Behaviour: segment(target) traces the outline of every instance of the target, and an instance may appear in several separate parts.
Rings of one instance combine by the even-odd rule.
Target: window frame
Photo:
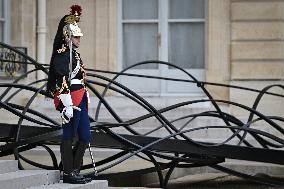
[[[118,17],[117,25],[118,41],[117,46],[118,52],[118,56],[117,60],[118,64],[118,70],[122,70],[123,68],[123,33],[123,26],[124,24],[133,23],[137,24],[152,23],[157,23],[158,25],[158,35],[162,35],[160,41],[163,41],[163,45],[159,47],[159,51],[158,56],[159,60],[168,61],[169,59],[169,45],[168,47],[169,38],[168,40],[169,34],[169,24],[174,23],[203,23],[204,25],[204,43],[205,41],[204,48],[205,46],[204,53],[204,70],[206,66],[206,47],[207,17],[207,12],[206,12],[208,4],[207,5],[207,0],[204,0],[205,5],[205,9],[204,18],[198,18],[178,19],[174,19],[168,18],[168,12],[169,14],[168,6],[169,0],[165,0],[168,2],[166,3],[162,3],[160,2],[164,0],[158,0],[158,8],[159,10],[163,9],[167,11],[160,11],[157,19],[123,19],[122,17],[123,13],[122,2],[124,0],[118,0],[118,4],[117,19]]]
[[[3,6],[1,11],[0,9],[0,11],[4,12],[4,17],[0,18],[0,22],[3,23],[3,31],[0,32],[3,32],[3,40],[2,42],[9,44],[10,42],[10,33],[11,19],[10,21],[11,17],[10,8],[11,4],[10,0],[2,0],[3,2]]]
[[[158,19],[149,19],[145,20],[141,19],[123,19],[122,0],[118,0],[117,8],[117,32],[118,36],[117,49],[118,49],[117,56],[117,70],[123,70],[123,37],[122,33],[124,24],[133,23],[137,24],[142,23],[158,23],[158,35],[160,43],[159,44],[158,54],[159,60],[166,61],[166,63],[169,59],[169,25],[172,23],[204,23],[204,56],[203,54],[204,63],[203,68],[196,68],[186,69],[186,71],[190,71],[194,77],[200,80],[205,80],[205,74],[207,62],[207,39],[208,27],[207,29],[208,14],[207,10],[208,4],[208,0],[204,0],[204,18],[197,18],[173,19],[168,17],[169,9],[168,5],[169,0],[165,3],[164,0],[159,0],[159,10],[163,10],[158,12]],[[161,81],[159,85],[155,86],[159,89],[157,94],[150,89],[150,92],[143,92],[138,90],[136,91],[142,95],[149,95],[153,96],[157,95],[161,96],[190,95],[199,95],[203,93],[199,89],[199,88],[195,90],[185,91],[178,89],[174,92],[170,89],[167,81]],[[180,77],[180,71],[175,69],[169,69],[168,65],[159,64],[158,70],[134,69],[128,71],[129,73],[140,74],[148,73],[148,75],[157,75],[167,77],[174,77],[172,78]],[[183,79],[189,79],[187,78],[180,78]]]

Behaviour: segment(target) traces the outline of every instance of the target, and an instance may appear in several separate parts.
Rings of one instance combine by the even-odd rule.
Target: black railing
[[[284,89],[284,85],[275,85],[267,86],[262,90],[222,84],[199,81],[186,71],[168,62],[156,61],[145,61],[134,65],[120,72],[116,72],[88,69],[88,77],[87,86],[90,92],[99,99],[95,113],[89,115],[91,123],[92,137],[91,146],[123,150],[112,156],[103,159],[97,162],[99,178],[107,178],[147,173],[152,172],[157,172],[161,187],[166,188],[171,175],[175,168],[188,168],[202,166],[207,166],[226,173],[264,184],[276,186],[283,185],[284,181],[270,177],[265,178],[243,173],[224,167],[220,164],[228,159],[235,159],[284,165],[284,140],[283,117],[275,115],[266,115],[262,112],[258,111],[257,107],[266,95],[280,99],[284,97],[282,93],[270,92],[274,88]],[[0,99],[0,108],[6,112],[5,117],[13,117],[14,123],[2,121],[0,125],[0,141],[5,143],[0,146],[0,156],[14,154],[23,170],[22,161],[44,169],[60,169],[60,165],[54,153],[47,145],[59,145],[62,133],[60,123],[46,113],[36,108],[32,108],[37,96],[51,97],[45,92],[46,79],[27,82],[22,82],[22,79],[37,71],[48,73],[48,65],[41,65],[24,53],[6,44],[0,43],[0,49],[17,54],[19,60],[23,60],[30,65],[29,71],[13,79],[10,83],[4,82],[0,83],[1,94]],[[204,99],[188,100],[158,109],[151,104],[145,99],[126,86],[116,81],[121,75],[131,77],[138,77],[187,83],[194,83],[208,96]],[[257,94],[252,107],[226,100],[214,99],[209,90],[204,87],[208,85],[232,88],[253,92]],[[127,73],[128,70],[144,64],[165,64],[179,70],[187,75],[188,79],[171,78],[132,74]],[[111,102],[105,96],[108,91],[119,94],[143,110],[143,114],[124,120]],[[142,160],[150,162],[154,165],[151,167],[111,174],[107,174],[106,170],[128,160],[131,156],[136,156]],[[20,152],[32,149],[39,146],[47,150],[52,160],[52,165],[26,158]],[[167,115],[173,111],[181,109],[186,106],[205,103],[211,104],[212,109],[194,113],[190,112],[179,116],[172,120]],[[218,142],[197,140],[193,137],[195,132],[214,133],[215,129],[228,134],[223,140]],[[236,107],[247,113],[248,119],[243,120],[223,110],[220,104]],[[134,125],[151,119],[156,121],[159,125],[145,125],[151,130],[141,133]],[[219,124],[198,126],[194,121],[204,118],[217,119]],[[102,105],[114,121],[110,122],[100,121]],[[28,95],[26,105],[19,104],[17,99],[27,93]],[[253,125],[260,123],[267,126],[267,131],[261,130]],[[115,130],[119,127],[129,134],[118,134]],[[92,168],[92,164],[83,165],[83,169]],[[95,172],[89,171],[86,175],[93,177]],[[101,92],[97,91],[98,86],[105,89]],[[166,176],[162,175],[162,170],[166,171]],[[164,133],[153,136],[156,132]],[[107,73],[114,77],[106,77]],[[5,60],[0,56],[0,62]]]

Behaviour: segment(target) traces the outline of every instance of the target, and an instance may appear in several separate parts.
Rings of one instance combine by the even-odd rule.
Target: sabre
[[[90,141],[88,145],[89,151],[91,158],[95,173],[95,176],[98,176],[98,174],[95,163],[92,151],[90,143]]]
[[[68,44],[70,52],[69,53],[70,60],[69,65],[69,84],[71,85],[72,68],[72,43],[71,36],[71,32],[70,23],[68,26],[68,30],[69,40]]]

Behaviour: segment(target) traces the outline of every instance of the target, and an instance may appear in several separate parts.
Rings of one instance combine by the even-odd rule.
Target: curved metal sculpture
[[[98,147],[121,149],[122,151],[112,156],[96,162],[101,179],[109,176],[104,171],[134,156],[153,163],[153,167],[116,174],[137,174],[153,172],[157,172],[161,187],[166,188],[170,177],[175,168],[186,168],[208,166],[223,172],[257,182],[270,185],[284,185],[283,181],[255,176],[229,169],[220,164],[227,159],[234,159],[263,162],[284,165],[284,142],[283,138],[284,134],[283,124],[284,118],[279,116],[267,116],[258,111],[257,108],[264,95],[270,95],[284,98],[282,94],[268,92],[273,88],[284,88],[284,85],[273,85],[265,87],[262,91],[243,87],[198,81],[191,74],[176,66],[167,62],[157,61],[145,61],[134,65],[120,72],[116,72],[88,69],[88,81],[87,86],[90,92],[99,99],[96,110],[95,115],[89,115],[91,121],[92,137],[91,146]],[[48,145],[59,145],[62,132],[58,121],[32,107],[35,100],[38,96],[51,97],[45,92],[46,79],[38,80],[31,79],[38,72],[48,73],[48,65],[40,64],[20,51],[8,45],[0,43],[0,52],[7,52],[14,53],[21,57],[23,61],[15,62],[19,64],[30,64],[28,71],[12,80],[0,83],[1,92],[0,99],[1,110],[9,114],[5,117],[13,117],[16,122],[12,123],[4,122],[0,123],[0,137],[1,141],[0,156],[14,154],[15,159],[19,160],[19,168],[24,169],[20,161],[24,161],[34,166],[45,169],[60,169],[60,165],[54,153]],[[205,93],[208,98],[181,102],[161,109],[157,109],[143,98],[130,89],[116,81],[120,76],[147,78],[180,82],[194,83]],[[222,87],[228,87],[251,91],[258,94],[253,106],[249,107],[235,102],[214,99],[204,86],[211,85]],[[107,91],[120,94],[139,106],[147,113],[124,121],[105,98]],[[129,69],[146,64],[164,64],[175,68],[187,75],[189,79],[181,79],[132,74],[126,73]],[[207,103],[212,104],[213,110],[187,114],[171,120],[165,114],[169,112],[189,105]],[[230,131],[230,135],[221,142],[206,142],[194,139],[190,133],[205,131],[209,133],[217,129],[224,131]],[[53,165],[48,165],[36,162],[23,156],[20,152],[30,150],[41,145],[50,155]],[[246,122],[222,110],[219,103],[235,106],[247,112],[249,117]],[[159,122],[159,126],[151,126],[154,128],[144,133],[139,133],[133,126],[148,119],[154,119]],[[218,119],[223,124],[215,125],[194,126],[193,121],[204,117]],[[102,104],[115,121],[111,122],[100,122],[99,117]],[[269,127],[277,131],[277,135],[254,128],[253,124],[262,121]],[[17,101],[19,95],[28,95],[27,102],[23,103]],[[2,54],[0,58],[0,62],[14,62]],[[165,136],[153,137],[153,133],[164,130]],[[114,131],[119,127],[125,129],[126,134],[119,134]],[[93,164],[83,165],[83,169],[91,169]],[[97,86],[104,87],[103,93],[97,90]],[[88,175],[92,177],[95,172],[89,171]],[[111,78],[105,77],[106,74],[115,75]],[[181,120],[183,124],[175,124]],[[161,173],[167,170],[165,176]]]

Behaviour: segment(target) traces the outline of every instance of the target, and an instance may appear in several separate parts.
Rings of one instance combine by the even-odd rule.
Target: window
[[[158,0],[122,0],[122,35],[123,41],[122,45],[123,51],[122,60],[124,63],[123,68],[129,67],[135,63],[146,60],[157,60],[158,58],[157,33],[158,35]],[[153,69],[157,68],[157,65],[146,65],[141,67],[145,69]]]
[[[5,43],[9,43],[10,39],[10,1],[8,0],[0,0],[0,41]]]
[[[147,60],[158,60],[167,61],[191,73],[196,78],[200,80],[204,80],[205,74],[205,39],[206,7],[206,0],[119,0],[118,7],[118,41],[118,62],[119,70],[125,69],[139,62]],[[141,92],[150,93],[154,92],[163,94],[176,93],[200,92],[196,89],[196,86],[188,87],[190,85],[183,86],[179,84],[172,85],[170,81],[162,81],[159,83],[154,81],[148,86],[142,85],[137,91]],[[183,79],[186,75],[182,76],[179,70],[171,66],[152,64],[144,64],[131,69],[131,73],[152,75],[159,76],[164,76]],[[129,84],[131,89],[139,87],[136,83],[143,83],[136,78],[130,81],[125,79],[124,83],[127,84],[133,82],[133,86]],[[152,84],[155,89],[150,88]]]
[[[168,25],[168,37],[169,35],[168,56],[169,62],[175,63],[178,66],[187,69],[200,69],[204,68],[204,25],[205,19],[204,4],[205,4],[204,0],[169,0]]]

